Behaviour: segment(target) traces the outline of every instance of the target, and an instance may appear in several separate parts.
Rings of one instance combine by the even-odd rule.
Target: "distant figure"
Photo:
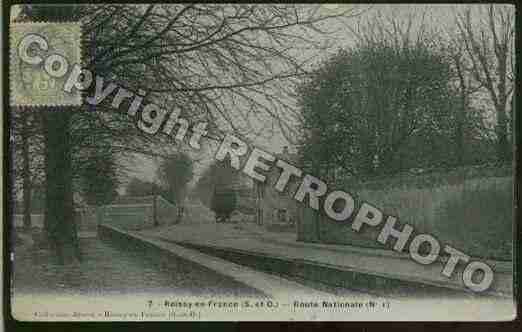
[[[212,209],[216,216],[216,223],[223,223],[229,221],[232,213],[237,207],[237,199],[235,191],[230,188],[220,188],[215,190],[212,199]]]
[[[184,206],[178,206],[177,211],[177,217],[176,222],[178,223],[182,222],[184,214],[184,210],[185,210]]]

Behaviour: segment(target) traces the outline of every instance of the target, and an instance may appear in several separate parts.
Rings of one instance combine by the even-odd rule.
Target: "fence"
[[[83,208],[76,208],[74,212],[74,219],[78,230],[84,231],[89,230],[95,230],[97,225],[96,214],[96,207],[85,207]],[[31,214],[31,227],[35,228],[44,229],[44,213],[40,214]],[[13,226],[16,228],[23,228],[23,214],[13,214]]]
[[[177,211],[176,206],[160,196],[152,195],[151,196],[135,197],[120,197],[113,202],[113,204],[103,206],[99,208],[98,214],[99,223],[109,224],[129,230],[136,230],[174,223],[177,219]]]
[[[150,196],[134,197],[126,196],[119,197],[111,204],[97,207],[93,206],[87,206],[75,209],[74,217],[78,230],[95,230],[98,224],[109,224],[129,230],[136,230],[175,223],[178,219],[176,206],[161,196],[152,195]],[[44,214],[32,214],[32,227],[43,228]],[[13,217],[13,227],[23,227],[23,215],[16,213]]]

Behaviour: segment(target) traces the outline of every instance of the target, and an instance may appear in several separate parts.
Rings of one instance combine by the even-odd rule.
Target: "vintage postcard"
[[[8,94],[9,166],[7,184],[9,211],[4,230],[9,234],[9,256],[10,314],[18,321],[508,321],[517,318],[514,279],[514,238],[515,7],[507,4],[450,4],[436,5],[388,4],[121,4],[13,5],[9,9]]]

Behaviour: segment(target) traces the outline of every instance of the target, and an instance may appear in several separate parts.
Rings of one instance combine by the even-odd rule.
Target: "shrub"
[[[467,183],[456,197],[446,200],[441,204],[436,212],[436,225],[438,233],[443,234],[449,240],[450,244],[462,250],[467,250],[472,256],[510,260],[512,256],[513,218],[513,202],[512,183],[511,179],[504,179],[498,178],[494,181],[478,181],[471,183]]]
[[[361,190],[352,192],[357,201],[366,201],[382,210],[385,215],[392,215],[398,218],[398,223],[402,225],[407,223],[415,228],[416,234],[427,233],[436,236],[442,245],[448,244],[474,257],[508,260],[512,260],[513,214],[513,196],[512,191],[513,177],[492,177],[476,178],[445,185],[420,188],[389,188],[378,190]],[[347,244],[366,247],[383,248],[380,244],[375,241],[380,231],[380,227],[367,227],[356,233],[352,232],[351,228],[339,223],[331,222],[325,222],[321,227],[321,241],[328,243]],[[392,240],[386,248],[391,249]]]

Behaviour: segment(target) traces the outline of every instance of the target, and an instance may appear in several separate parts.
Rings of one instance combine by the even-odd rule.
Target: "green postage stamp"
[[[10,66],[10,106],[30,107],[77,106],[81,104],[81,93],[77,90],[68,93],[63,89],[68,73],[72,68],[74,64],[81,64],[81,29],[78,23],[56,23],[36,22],[34,23],[17,23],[11,25],[10,38],[11,43]]]

